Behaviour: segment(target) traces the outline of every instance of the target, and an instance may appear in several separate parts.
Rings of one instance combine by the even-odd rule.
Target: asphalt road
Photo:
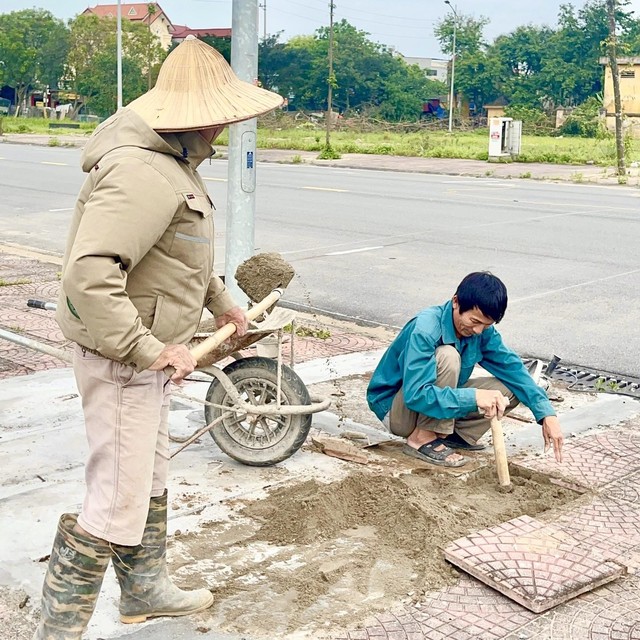
[[[640,228],[638,189],[456,177],[290,165],[263,164],[259,167],[256,230],[256,251],[280,251],[295,267],[298,275],[287,291],[287,299],[332,314],[399,327],[422,307],[440,303],[452,295],[459,280],[471,270],[490,269],[506,282],[510,295],[509,310],[500,327],[508,343],[521,354],[547,358],[556,353],[563,361],[631,375],[640,375],[640,259],[638,255]],[[68,220],[83,177],[79,167],[80,150],[0,144],[0,240],[62,253]],[[219,159],[203,165],[201,172],[218,207],[218,265],[223,264],[227,163]]]

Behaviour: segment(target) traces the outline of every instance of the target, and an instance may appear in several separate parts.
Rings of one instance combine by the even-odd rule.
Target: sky
[[[368,32],[371,40],[390,46],[406,56],[429,57],[443,57],[433,31],[435,23],[452,10],[441,0],[334,0],[336,20],[345,19],[359,29]],[[485,31],[485,36],[488,41],[503,33],[507,33],[524,24],[530,24],[555,26],[561,0],[451,0],[457,12],[462,14],[488,17],[491,21]],[[266,13],[267,34],[273,34],[282,31],[282,41],[296,35],[311,34],[319,27],[329,25],[329,0],[257,0],[261,6],[260,13],[260,35],[264,32],[263,19]],[[159,0],[159,4],[174,24],[187,25],[192,28],[230,27],[233,0]],[[81,12],[87,7],[118,1],[110,0],[0,0],[0,13],[34,7],[49,9],[56,16],[66,20]],[[631,6],[640,16],[640,0],[632,0]],[[572,0],[572,4],[577,8],[583,6],[586,0]],[[129,0],[121,0],[124,6]]]

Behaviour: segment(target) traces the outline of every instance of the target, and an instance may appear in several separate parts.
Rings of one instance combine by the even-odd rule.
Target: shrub
[[[604,126],[599,114],[602,103],[600,96],[592,96],[572,111],[558,131],[563,135],[571,135],[592,138],[603,138],[609,135]]]
[[[523,124],[523,133],[531,135],[547,135],[554,129],[554,123],[551,118],[543,110],[520,105],[510,105],[505,108],[505,115],[516,120],[521,120]]]

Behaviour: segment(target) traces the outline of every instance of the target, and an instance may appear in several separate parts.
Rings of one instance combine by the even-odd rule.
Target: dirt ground
[[[203,615],[203,627],[258,637],[315,638],[326,637],[343,627],[352,628],[375,612],[420,599],[426,593],[456,580],[457,571],[444,561],[441,549],[450,541],[477,530],[523,514],[534,516],[574,500],[576,493],[549,482],[547,478],[514,468],[512,472],[513,494],[499,494],[493,469],[484,454],[476,454],[470,472],[446,472],[403,455],[396,442],[365,450],[370,461],[367,465],[346,464],[346,476],[328,483],[310,480],[275,487],[263,499],[252,501],[228,500],[226,516],[205,523],[200,531],[176,536],[172,554],[172,568],[182,585],[197,586],[204,580],[216,598],[213,608]]]

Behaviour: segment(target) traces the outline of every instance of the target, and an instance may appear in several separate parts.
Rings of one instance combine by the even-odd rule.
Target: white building
[[[403,58],[408,65],[417,65],[422,69],[426,71],[428,76],[432,77],[436,80],[447,83],[449,60],[434,58],[412,57],[403,56]]]

